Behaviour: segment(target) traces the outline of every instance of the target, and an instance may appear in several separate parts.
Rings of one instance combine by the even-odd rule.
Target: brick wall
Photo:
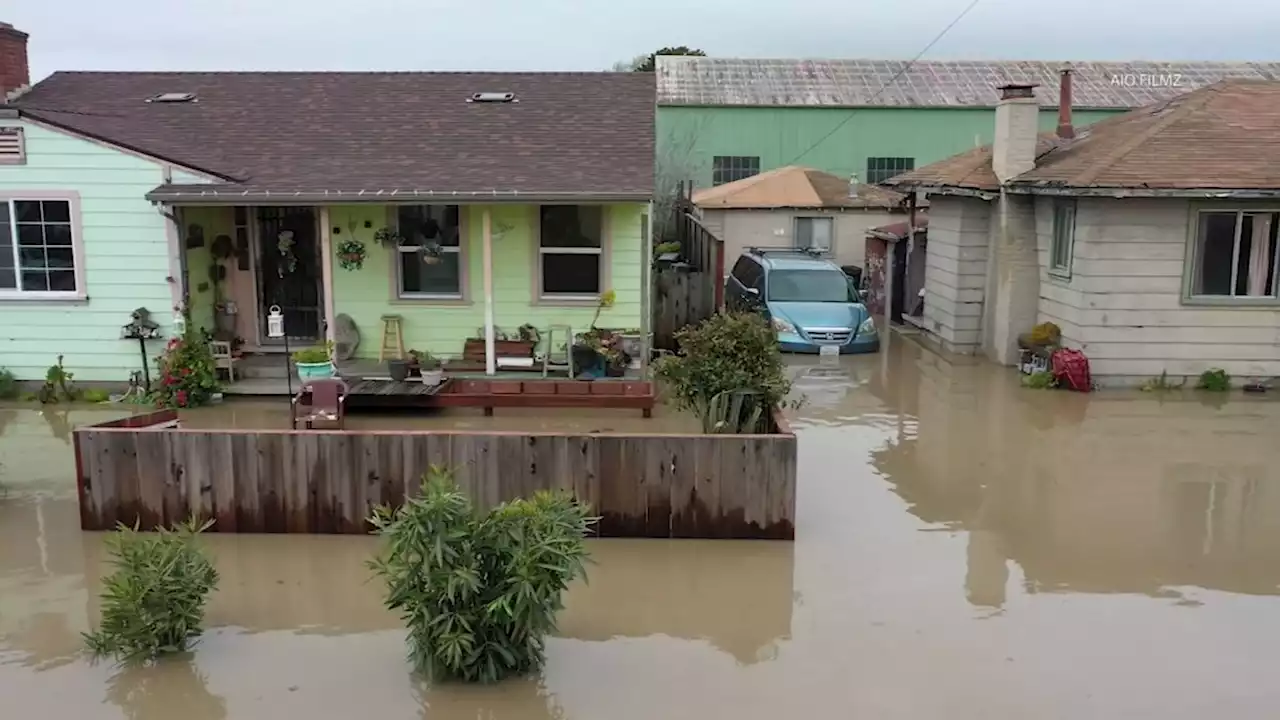
[[[30,82],[27,48],[28,34],[15,29],[11,24],[0,22],[0,102],[12,91],[28,86]]]

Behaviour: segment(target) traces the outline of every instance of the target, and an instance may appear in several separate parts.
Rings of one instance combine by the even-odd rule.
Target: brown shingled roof
[[[1034,191],[1038,188],[1104,188],[1176,191],[1183,190],[1280,190],[1280,82],[1235,80],[1223,82],[1077,130],[1077,138],[1065,142],[1048,133],[1039,136],[1037,166],[1009,182],[1012,188]],[[999,184],[991,168],[991,147],[972,150],[889,179],[885,185],[901,188],[956,188],[985,191],[999,190]]]
[[[388,73],[290,72],[160,73],[71,73],[50,75],[13,105],[25,116],[235,181],[219,192],[388,193],[488,194],[508,199],[519,197],[591,196],[644,199],[651,196],[653,183],[655,83],[651,73]],[[195,103],[147,103],[146,98],[165,92],[195,93]],[[518,103],[466,102],[478,92],[512,92]]]
[[[893,208],[898,206],[904,198],[902,194],[875,185],[857,184],[857,197],[849,197],[849,179],[825,172],[798,166],[785,166],[729,183],[695,192],[692,201],[700,207],[710,209],[822,208]]]

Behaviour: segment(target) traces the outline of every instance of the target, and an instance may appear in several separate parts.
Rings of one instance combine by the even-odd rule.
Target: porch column
[[[159,205],[159,211],[163,219],[167,244],[171,301],[170,316],[185,312],[186,250],[182,241],[177,207],[169,205]]]
[[[335,342],[335,304],[334,293],[331,230],[329,206],[321,206],[318,214],[321,261],[322,285],[325,339],[329,342]]]
[[[485,353],[486,375],[496,375],[495,327],[494,316],[492,237],[492,221],[490,208],[486,206],[483,211],[482,226],[482,256],[484,300]]]

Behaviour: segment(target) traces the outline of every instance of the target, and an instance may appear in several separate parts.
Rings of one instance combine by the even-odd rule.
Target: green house
[[[654,79],[650,74],[616,73],[56,73],[0,107],[0,364],[22,379],[39,379],[60,354],[78,380],[122,381],[141,366],[138,344],[120,337],[133,309],[146,307],[168,337],[184,305],[193,321],[257,354],[282,351],[284,338],[269,337],[267,318],[278,308],[291,346],[330,339],[353,323],[360,336],[357,358],[379,358],[384,315],[400,316],[404,346],[444,357],[460,356],[468,339],[515,335],[520,326],[589,328],[602,295],[612,289],[617,301],[600,312],[598,326],[647,332],[648,230],[653,178]],[[487,343],[487,368],[493,371],[493,343]]]
[[[1001,61],[776,60],[663,56],[658,58],[657,162],[659,192],[689,179],[698,187],[711,187],[780,167],[800,165],[871,183],[991,143],[999,86],[1008,83],[1037,83],[1041,130],[1052,130],[1058,121],[1060,71],[1073,68],[1073,121],[1077,127],[1228,78],[1272,79],[1280,76],[1280,63],[1177,62],[1079,62]]]

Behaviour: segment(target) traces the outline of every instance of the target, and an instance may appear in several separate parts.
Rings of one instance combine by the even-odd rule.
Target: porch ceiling
[[[337,189],[315,189],[280,187],[264,187],[241,184],[213,184],[183,185],[171,184],[157,187],[147,194],[148,200],[170,204],[193,205],[259,205],[263,206],[372,203],[379,204],[402,203],[555,203],[593,201],[608,202],[627,201],[646,202],[651,199],[651,193],[646,191],[603,192],[599,191],[532,191],[491,189],[468,191],[401,188]]]

